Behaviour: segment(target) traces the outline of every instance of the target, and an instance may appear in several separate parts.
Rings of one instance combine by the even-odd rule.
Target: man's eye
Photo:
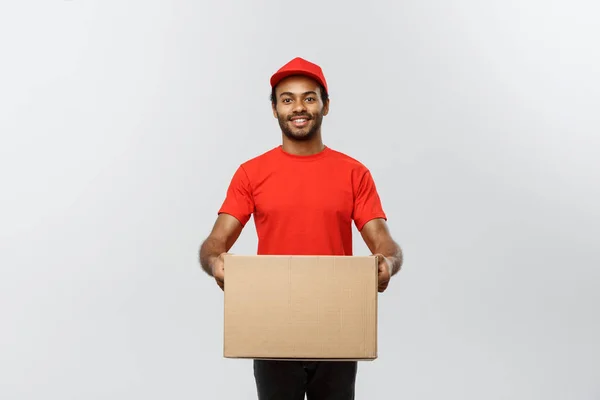
[[[284,104],[286,102],[288,102],[292,100],[290,99],[283,99]]]
[[[314,101],[315,99],[311,97],[308,97],[307,100],[310,101]]]

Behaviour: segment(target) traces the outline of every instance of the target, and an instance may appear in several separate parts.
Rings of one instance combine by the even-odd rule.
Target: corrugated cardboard
[[[224,325],[224,356],[228,358],[327,360],[372,360],[377,358],[377,305],[378,293],[377,262],[375,256],[250,256],[228,255],[225,260]]]

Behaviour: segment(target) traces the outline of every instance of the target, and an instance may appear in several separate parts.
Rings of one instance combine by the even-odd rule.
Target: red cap
[[[282,67],[274,74],[272,76],[270,80],[271,87],[273,87],[283,79],[292,75],[304,75],[316,80],[318,82],[324,87],[326,92],[328,93],[328,89],[326,81],[320,66],[298,57],[296,57]]]

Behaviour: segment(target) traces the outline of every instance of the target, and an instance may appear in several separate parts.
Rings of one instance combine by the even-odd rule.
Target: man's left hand
[[[378,260],[378,290],[380,293],[385,291],[388,285],[391,278],[392,266],[391,261],[381,254],[375,254]]]

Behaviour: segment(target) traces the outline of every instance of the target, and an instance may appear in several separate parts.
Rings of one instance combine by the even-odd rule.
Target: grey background
[[[233,172],[241,162],[279,144],[282,139],[268,102],[270,74],[297,55],[321,64],[331,87],[331,111],[323,126],[325,144],[361,160],[372,170],[394,235],[406,253],[405,267],[380,298],[379,360],[359,365],[357,399],[600,399],[599,185],[600,63],[597,1],[381,1],[359,2],[203,1],[73,1],[3,2],[0,8],[0,176],[1,180],[0,215],[0,397],[4,399],[255,399],[251,362],[222,359],[222,291],[199,268],[196,251],[212,225]],[[256,249],[255,226],[250,222],[232,252],[251,255]],[[369,254],[359,235],[355,235],[355,254]]]

